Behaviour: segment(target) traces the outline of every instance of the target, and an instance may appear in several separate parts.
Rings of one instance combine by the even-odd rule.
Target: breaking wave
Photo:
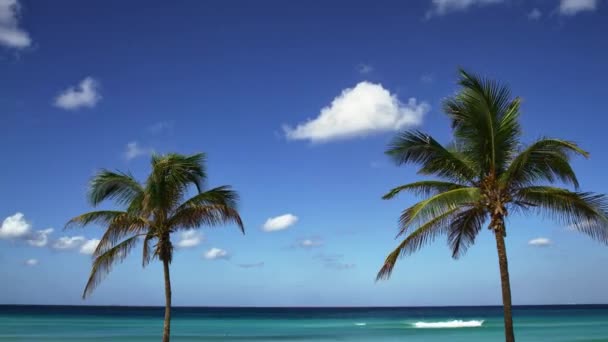
[[[485,321],[481,320],[472,320],[468,321],[458,320],[451,320],[453,321],[433,322],[417,322],[412,324],[416,328],[464,328],[481,327]]]

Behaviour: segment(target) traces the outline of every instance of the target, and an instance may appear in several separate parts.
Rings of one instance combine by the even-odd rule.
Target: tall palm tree
[[[461,257],[472,244],[486,222],[495,237],[501,278],[506,342],[514,341],[511,307],[511,294],[505,243],[506,231],[505,219],[510,213],[537,212],[556,219],[604,243],[608,243],[608,203],[604,195],[578,191],[579,183],[570,163],[570,157],[577,155],[588,157],[588,153],[570,141],[544,137],[523,148],[520,141],[521,129],[519,123],[520,99],[511,97],[508,87],[461,70],[459,84],[461,88],[458,93],[444,102],[444,109],[452,123],[453,142],[444,146],[430,136],[418,131],[405,131],[394,138],[386,152],[397,164],[417,164],[421,175],[437,177],[441,180],[426,180],[403,185],[390,190],[383,198],[390,199],[402,192],[410,192],[426,198],[404,210],[400,216],[398,237],[404,238],[394,251],[389,254],[377,276],[377,280],[389,278],[396,262],[400,257],[412,254],[441,235],[446,235],[454,259]],[[574,191],[552,186],[555,183],[574,186]]]
[[[154,155],[151,159],[152,170],[144,184],[140,183],[129,173],[101,170],[92,180],[90,185],[89,200],[94,207],[106,200],[114,200],[117,205],[125,207],[123,211],[111,210],[94,211],[72,218],[65,227],[88,225],[92,223],[105,225],[107,228],[93,254],[94,260],[91,273],[83,293],[83,298],[87,298],[110,270],[113,265],[124,260],[130,251],[143,239],[143,267],[154,259],[159,259],[163,264],[166,302],[162,342],[170,341],[171,299],[171,288],[169,268],[173,255],[172,233],[189,229],[194,229],[204,225],[214,226],[234,222],[244,234],[244,226],[237,210],[238,195],[227,185],[203,191],[206,178],[204,154],[196,154],[187,156],[178,154]],[[195,187],[197,194],[185,200],[191,186]]]

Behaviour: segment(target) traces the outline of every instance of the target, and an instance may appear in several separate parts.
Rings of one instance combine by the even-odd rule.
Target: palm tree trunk
[[[172,298],[171,288],[169,268],[169,261],[165,259],[163,261],[164,272],[165,292],[165,297],[166,301],[165,310],[164,322],[163,335],[162,342],[170,342],[170,332],[171,310],[171,296]]]
[[[504,315],[505,337],[506,342],[515,342],[512,317],[512,305],[510,283],[508,268],[508,264],[504,236],[504,223],[500,229],[495,229],[495,236],[498,255],[502,289],[502,294]]]

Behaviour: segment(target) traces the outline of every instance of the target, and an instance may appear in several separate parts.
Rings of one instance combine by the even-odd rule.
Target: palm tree
[[[196,154],[187,156],[178,154],[154,155],[151,159],[152,170],[145,183],[140,183],[129,173],[101,170],[92,180],[90,185],[89,200],[94,207],[106,200],[114,200],[117,205],[125,207],[122,211],[103,210],[90,212],[71,219],[65,227],[84,226],[92,223],[105,225],[107,228],[93,255],[94,259],[91,273],[83,293],[83,299],[90,295],[106,274],[110,272],[113,265],[124,260],[132,249],[143,239],[143,267],[156,258],[163,262],[166,302],[162,342],[170,341],[171,299],[171,288],[169,267],[173,257],[172,233],[185,230],[198,228],[202,225],[214,226],[234,222],[244,234],[244,226],[237,210],[238,195],[227,185],[203,191],[206,178],[204,154]],[[190,186],[195,186],[197,194],[185,201]]]
[[[417,164],[421,175],[435,176],[441,180],[426,180],[403,185],[390,190],[383,198],[390,199],[402,192],[407,191],[426,198],[403,211],[400,217],[398,238],[405,237],[396,249],[389,254],[377,275],[377,280],[389,278],[396,262],[400,257],[412,254],[441,235],[446,235],[454,259],[461,257],[472,244],[486,222],[495,237],[501,278],[506,342],[514,341],[511,307],[511,294],[505,243],[506,231],[505,219],[510,213],[537,212],[556,219],[604,243],[608,243],[608,203],[604,195],[578,191],[579,183],[570,163],[570,157],[577,155],[588,157],[588,153],[570,141],[543,137],[524,148],[520,141],[521,129],[519,123],[520,99],[511,97],[508,87],[460,70],[460,92],[444,101],[444,109],[452,123],[453,142],[444,146],[430,136],[418,131],[406,131],[399,134],[390,144],[386,152],[396,164]],[[552,186],[555,183],[574,186],[574,191]]]

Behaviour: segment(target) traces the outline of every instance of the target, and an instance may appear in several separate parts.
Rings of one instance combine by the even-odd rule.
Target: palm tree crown
[[[107,226],[106,230],[93,254],[94,258],[91,274],[84,290],[83,297],[88,297],[114,264],[123,260],[139,241],[143,240],[143,267],[155,258],[171,264],[173,253],[173,246],[170,238],[172,233],[182,230],[197,228],[202,225],[214,226],[227,223],[234,223],[244,232],[243,224],[237,210],[238,195],[228,186],[222,186],[207,190],[203,190],[207,176],[204,165],[205,158],[204,154],[196,154],[188,156],[177,154],[155,155],[151,158],[151,173],[144,184],[137,182],[131,174],[102,170],[93,178],[90,185],[89,200],[94,207],[107,200],[114,200],[117,205],[123,206],[124,210],[105,210],[89,212],[71,219],[65,227],[83,226],[93,223]],[[197,194],[185,201],[190,186],[195,186]]]
[[[405,190],[426,198],[404,210],[400,216],[398,237],[405,237],[395,250],[389,254],[376,279],[388,279],[399,257],[411,254],[441,235],[446,235],[454,259],[462,256],[473,243],[485,223],[489,222],[488,228],[506,237],[505,217],[511,213],[533,211],[550,216],[604,243],[608,243],[608,203],[604,195],[578,191],[579,183],[570,163],[570,158],[575,155],[588,157],[588,153],[570,141],[543,137],[522,149],[520,140],[521,132],[519,121],[521,99],[512,98],[508,88],[490,80],[486,80],[461,70],[459,84],[462,90],[444,102],[444,109],[450,119],[453,132],[453,142],[445,147],[430,136],[418,131],[406,131],[398,135],[391,143],[386,153],[398,164],[417,164],[421,175],[434,176],[440,179],[415,182],[394,188],[382,198],[390,199]],[[555,183],[574,186],[574,191],[552,186]]]

